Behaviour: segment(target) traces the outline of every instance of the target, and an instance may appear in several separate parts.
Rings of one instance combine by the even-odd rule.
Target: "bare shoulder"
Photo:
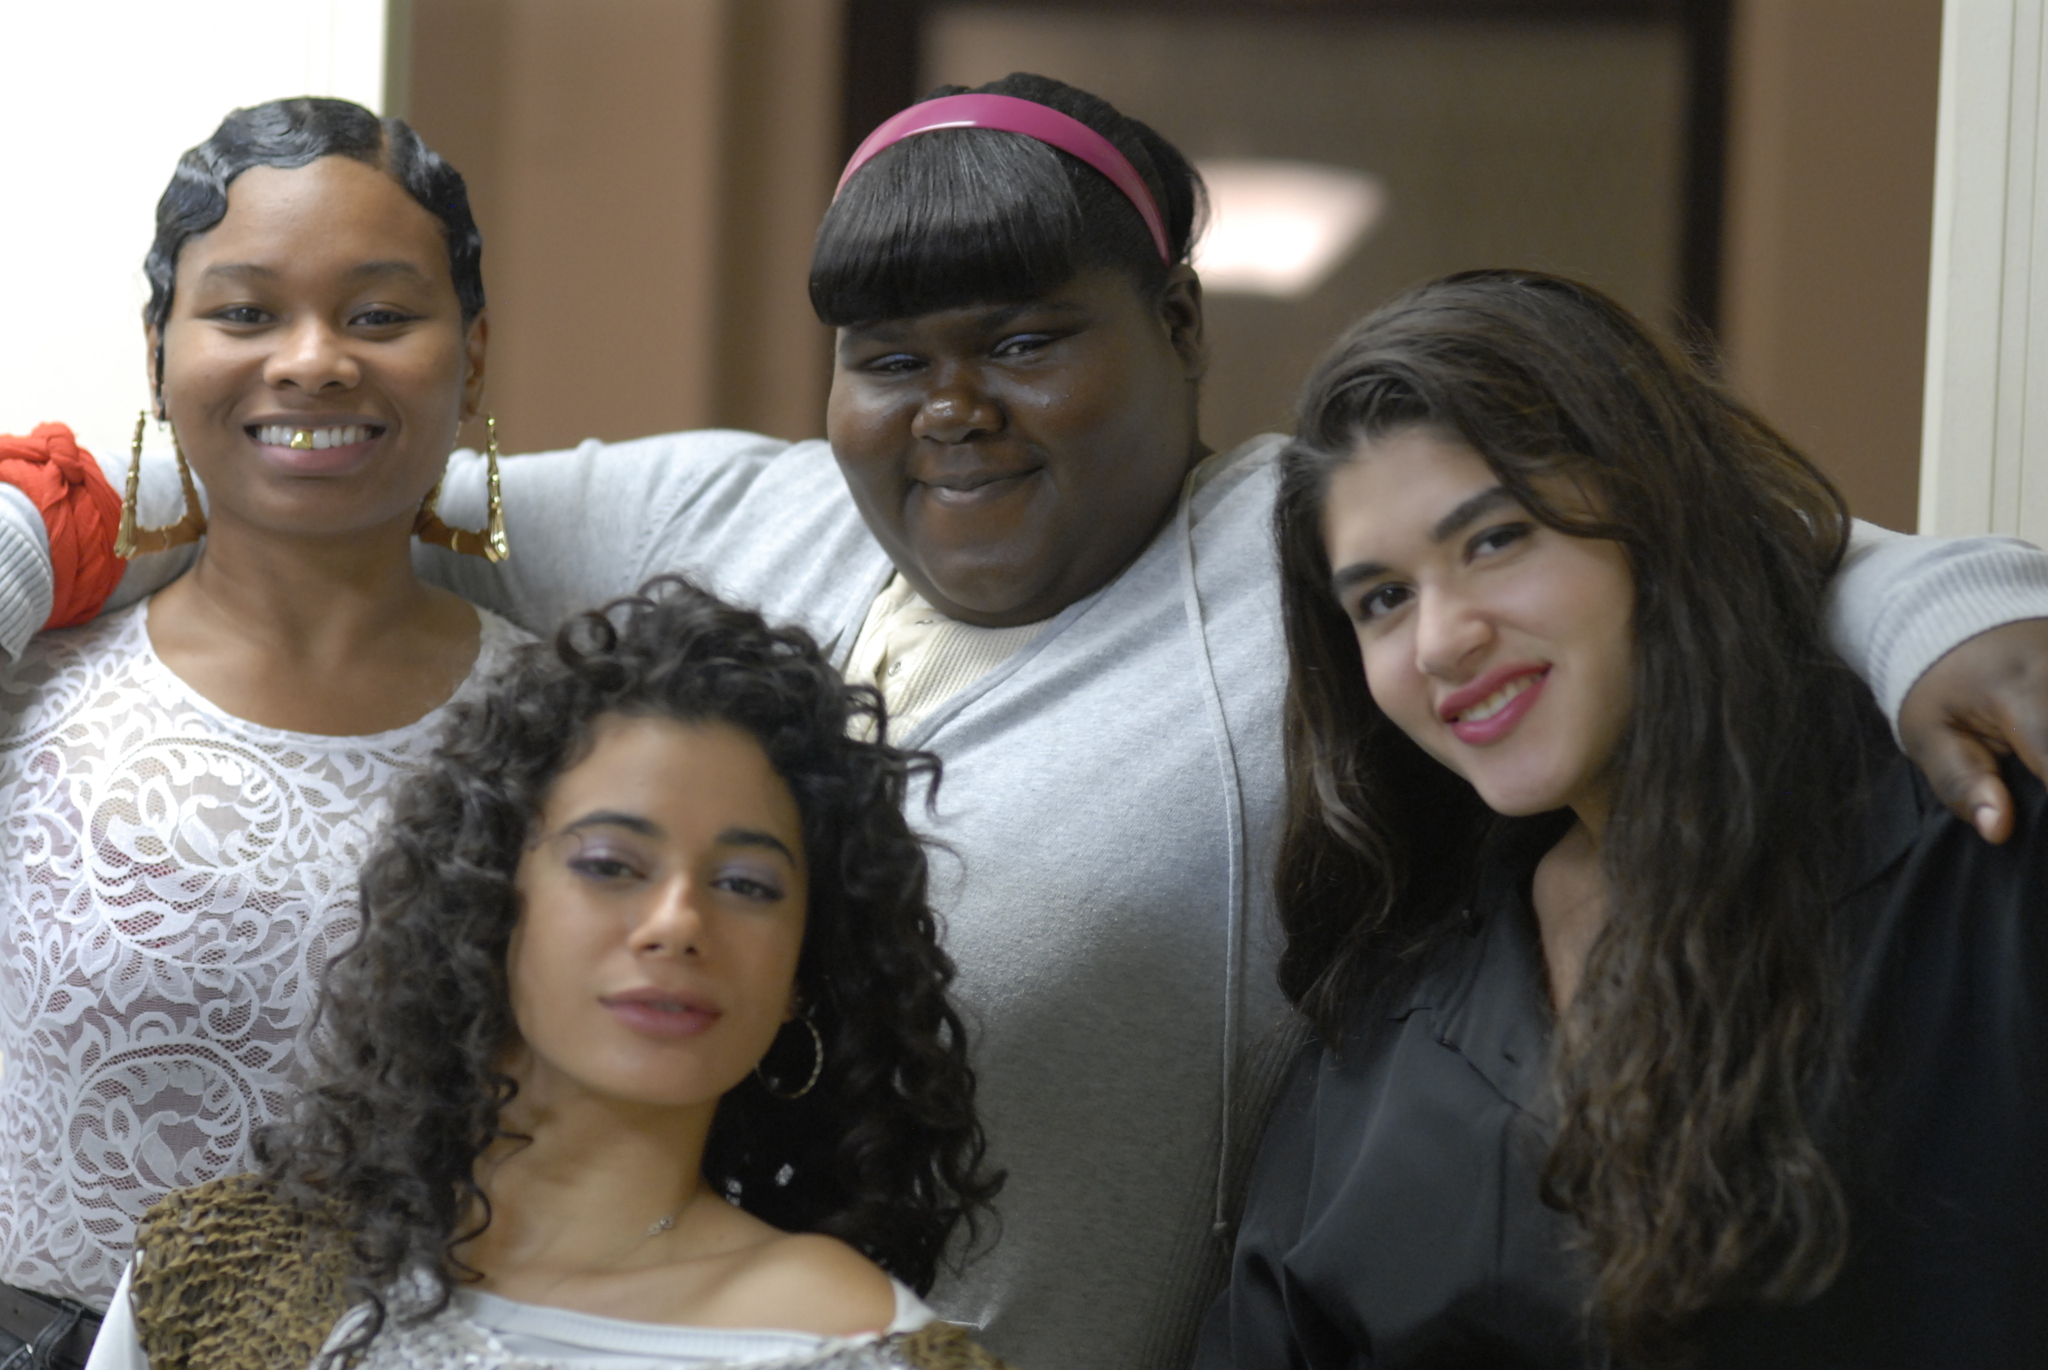
[[[895,1289],[888,1276],[870,1260],[836,1238],[813,1234],[783,1234],[763,1243],[734,1275],[726,1290],[737,1314],[742,1308],[759,1310],[757,1315],[736,1318],[741,1323],[837,1336],[885,1330],[896,1316]]]
[[[830,1336],[841,1336],[886,1330],[896,1315],[895,1287],[886,1272],[841,1240],[818,1234],[789,1234],[760,1224],[759,1240],[750,1243],[718,1290],[716,1322],[730,1326],[770,1327]]]

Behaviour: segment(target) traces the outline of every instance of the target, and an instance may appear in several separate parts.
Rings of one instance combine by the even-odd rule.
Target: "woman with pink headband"
[[[1212,454],[1196,423],[1204,354],[1201,286],[1188,261],[1200,198],[1197,176],[1170,143],[1099,99],[1042,77],[1015,75],[974,92],[938,91],[863,146],[819,232],[810,286],[820,317],[839,329],[827,441],[788,442],[728,432],[675,434],[506,461],[504,515],[520,556],[496,567],[423,549],[426,576],[536,629],[667,569],[684,571],[724,596],[809,628],[843,671],[887,699],[893,740],[943,757],[945,786],[913,814],[958,860],[940,863],[934,892],[970,1022],[992,1163],[1008,1171],[1000,1234],[986,1254],[940,1278],[931,1302],[1009,1361],[1046,1370],[1179,1366],[1229,1250],[1233,1181],[1275,1080],[1289,1020],[1274,986],[1269,858],[1283,801],[1280,707],[1285,671],[1270,530],[1276,437]],[[1988,682],[2041,678],[2048,631],[2011,620],[2048,617],[2043,558],[2015,542],[1937,543],[1867,534],[1836,593],[1833,633],[1957,805],[1995,830],[2011,809],[1990,765],[1941,728],[1948,715],[2012,721],[2023,753],[2048,751],[2048,702]],[[18,646],[51,581],[0,575],[0,648]],[[482,508],[483,462],[457,460],[444,487],[453,517]],[[174,569],[162,557],[136,562],[115,601],[140,593]]]

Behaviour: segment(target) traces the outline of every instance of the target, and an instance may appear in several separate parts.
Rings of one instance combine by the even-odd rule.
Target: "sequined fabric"
[[[974,1343],[959,1327],[936,1322],[916,1332],[880,1338],[833,1339],[814,1352],[788,1358],[715,1362],[692,1359],[669,1362],[698,1370],[724,1370],[743,1366],[748,1370],[1008,1370],[1002,1363]],[[354,1370],[565,1370],[565,1363],[511,1354],[491,1332],[451,1309],[430,1321],[383,1331],[353,1366]],[[649,1367],[663,1363],[650,1359]]]

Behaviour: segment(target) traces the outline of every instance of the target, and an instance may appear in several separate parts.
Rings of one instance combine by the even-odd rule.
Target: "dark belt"
[[[0,1283],[0,1329],[23,1345],[0,1356],[0,1370],[46,1370],[50,1367],[84,1366],[103,1322],[101,1316],[73,1300],[54,1298]]]

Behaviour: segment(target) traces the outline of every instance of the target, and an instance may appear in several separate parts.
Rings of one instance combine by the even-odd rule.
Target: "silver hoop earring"
[[[814,1061],[808,1077],[802,1086],[791,1092],[785,1092],[777,1087],[776,1082],[762,1071],[761,1064],[757,1063],[754,1073],[765,1091],[773,1097],[785,1101],[796,1100],[808,1094],[820,1078],[824,1062],[824,1051],[821,1034],[807,1013],[797,1019],[810,1033],[814,1050]]]

